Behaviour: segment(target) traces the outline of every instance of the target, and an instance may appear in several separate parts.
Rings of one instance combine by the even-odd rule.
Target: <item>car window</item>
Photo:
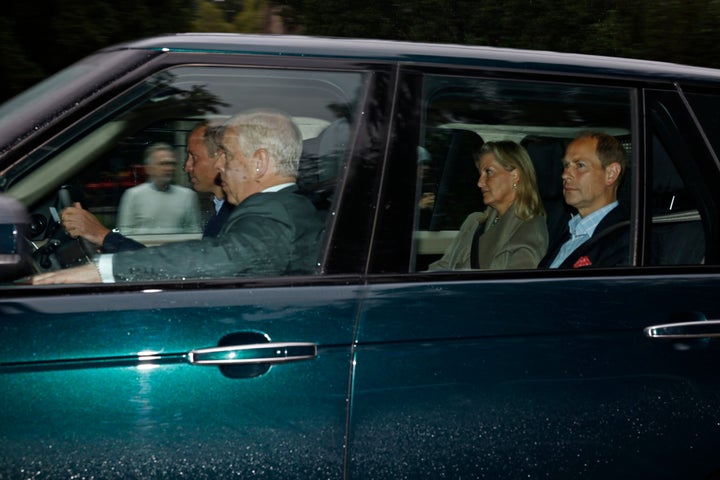
[[[537,181],[537,187],[545,212],[544,220],[548,231],[548,243],[552,244],[562,232],[573,210],[564,203],[561,177],[564,152],[569,142],[582,132],[599,131],[616,137],[622,144],[628,159],[632,159],[634,143],[631,132],[632,90],[623,88],[429,75],[423,79],[422,122],[418,155],[418,180],[416,188],[415,231],[415,271],[424,271],[448,250],[468,216],[486,209],[482,192],[478,185],[479,173],[472,152],[489,142],[510,141],[523,147],[530,157]],[[619,202],[630,209],[631,168],[627,170],[619,191]]]
[[[716,166],[708,147],[717,149],[719,131],[716,115],[710,113],[713,107],[718,104],[717,96],[709,95],[688,94],[687,98],[694,118],[687,113],[686,105],[680,101],[676,94],[659,92],[648,92],[650,110],[649,121],[650,143],[649,150],[651,187],[648,191],[647,202],[651,210],[646,261],[650,265],[700,265],[717,263],[713,238],[717,237],[717,203],[714,197],[716,190],[712,185],[716,174]],[[700,126],[702,133],[694,128]]]
[[[658,137],[654,136],[651,143],[652,167],[651,215],[650,238],[650,255],[647,263],[651,265],[688,265],[704,263],[705,251],[705,236],[696,196],[691,192],[663,143]]]
[[[335,186],[351,144],[356,108],[364,93],[366,76],[363,72],[197,66],[181,66],[156,73],[93,112],[23,160],[21,168],[8,171],[3,181],[9,194],[28,206],[35,221],[35,240],[40,246],[52,235],[47,229],[59,215],[58,192],[62,187],[74,202],[79,202],[107,228],[146,246],[201,239],[204,228],[217,212],[212,193],[194,192],[184,170],[188,135],[201,120],[220,125],[237,112],[262,108],[282,111],[290,116],[302,134],[303,149],[297,182],[300,194],[310,200],[322,219],[332,205]],[[141,196],[135,192],[151,183],[150,172],[164,169],[159,175],[169,176],[173,191],[179,194],[161,197],[146,192]],[[166,149],[155,167],[147,164],[147,154],[150,146]],[[48,269],[73,266],[74,258],[54,258],[45,262]],[[316,241],[320,249],[322,237]]]

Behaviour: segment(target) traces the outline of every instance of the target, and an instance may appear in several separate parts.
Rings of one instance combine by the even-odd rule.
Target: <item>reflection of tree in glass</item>
[[[496,82],[479,79],[460,81],[454,79],[439,78],[428,81],[428,108],[426,114],[427,124],[431,126],[454,123],[468,123],[480,125],[515,125],[557,127],[584,126],[596,125],[601,126],[622,124],[629,116],[627,91],[621,89],[590,87],[592,88],[559,86],[551,84],[519,82]]]
[[[221,100],[216,94],[211,93],[202,85],[193,85],[188,89],[184,90],[171,85],[166,85],[154,90],[152,96],[142,105],[132,111],[131,116],[137,118],[177,118],[201,116],[207,114],[218,114],[221,108],[230,106]]]

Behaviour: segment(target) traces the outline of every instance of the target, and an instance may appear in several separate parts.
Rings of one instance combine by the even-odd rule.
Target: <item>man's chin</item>
[[[572,204],[576,198],[575,197],[571,192],[566,192],[568,191],[564,192],[563,196],[565,203],[571,206],[572,206]]]

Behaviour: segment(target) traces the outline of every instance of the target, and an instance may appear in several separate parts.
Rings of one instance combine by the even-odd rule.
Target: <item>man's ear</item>
[[[618,162],[614,162],[607,166],[605,170],[606,172],[606,184],[609,186],[616,182],[619,178],[621,171],[621,167]]]
[[[270,167],[270,158],[268,153],[266,149],[260,147],[253,155],[253,161],[255,165],[255,177],[256,181],[258,181],[267,174]]]

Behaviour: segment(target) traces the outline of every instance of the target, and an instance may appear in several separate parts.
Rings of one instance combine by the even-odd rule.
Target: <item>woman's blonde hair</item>
[[[535,170],[529,155],[525,148],[513,141],[503,140],[505,141],[493,141],[484,143],[474,154],[475,162],[478,166],[481,157],[488,153],[492,153],[499,164],[509,172],[517,169],[519,174],[518,184],[514,185],[515,191],[514,211],[516,216],[525,222],[537,216],[545,216],[545,211],[538,190]]]

